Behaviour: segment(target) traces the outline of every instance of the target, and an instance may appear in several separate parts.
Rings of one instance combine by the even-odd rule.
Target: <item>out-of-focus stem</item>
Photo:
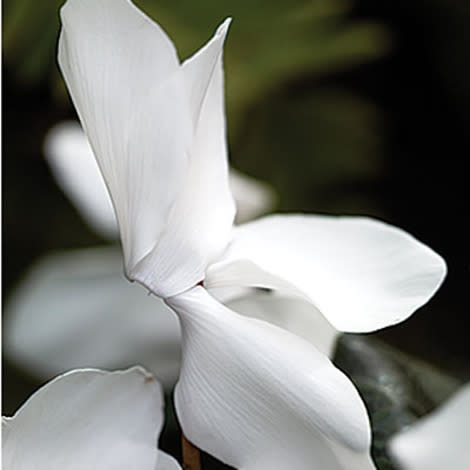
[[[182,446],[183,468],[186,470],[201,470],[201,461],[200,450],[191,443],[187,439],[183,433],[182,435]]]

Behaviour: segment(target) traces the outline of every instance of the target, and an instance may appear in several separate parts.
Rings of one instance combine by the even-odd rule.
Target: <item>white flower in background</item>
[[[240,316],[215,299],[222,289],[225,300],[231,289],[262,287],[310,302],[337,329],[349,331],[370,331],[404,320],[433,295],[445,276],[445,264],[438,255],[403,231],[367,218],[341,218],[298,215],[269,217],[233,228],[234,206],[229,185],[223,99],[222,48],[229,22],[224,22],[212,39],[192,57],[181,64],[172,43],[160,28],[127,0],[69,0],[61,10],[62,30],[59,42],[59,64],[107,185],[117,217],[123,247],[126,275],[162,298],[178,315],[182,329],[182,369],[175,393],[175,405],[182,428],[189,440],[224,462],[241,469],[311,469],[313,465],[328,470],[375,468],[369,455],[370,428],[365,407],[351,382],[316,348],[298,336],[260,320]]]
[[[266,184],[248,176],[232,168],[229,171],[229,185],[236,204],[236,208],[235,223],[241,223],[249,221],[256,218],[272,209],[275,204],[275,196],[273,190]]]
[[[45,139],[44,152],[57,183],[81,213],[85,221],[101,235],[111,239],[118,239],[119,235],[115,215],[110,198],[103,179],[86,136],[77,122],[73,121],[64,121],[51,129]],[[237,222],[245,222],[267,212],[273,207],[275,198],[272,189],[266,184],[249,177],[231,168],[229,175],[229,183],[237,206]]]
[[[156,374],[165,389],[170,389],[178,377],[180,357],[180,330],[176,316],[163,302],[149,296],[140,288],[127,282],[122,274],[122,254],[118,248],[110,246],[69,251],[46,256],[32,267],[25,278],[15,290],[6,305],[3,333],[3,348],[6,357],[38,378],[48,379],[73,368],[92,367],[108,369],[119,369],[137,363]]]
[[[12,417],[2,418],[2,469],[7,470],[119,470],[123,469],[148,470],[176,470],[182,467],[168,454],[158,450],[157,444],[164,418],[162,388],[153,376],[138,366],[124,371],[108,372],[92,369],[75,370],[59,376],[35,392]]]
[[[467,384],[446,402],[431,413],[397,434],[390,441],[388,447],[389,452],[399,465],[401,470],[440,470],[444,469],[461,470],[466,470],[470,468],[470,443],[469,439],[470,423],[470,384]]]
[[[88,141],[79,124],[74,121],[66,121],[58,124],[51,129],[46,136],[44,143],[44,154],[57,184],[64,192],[82,215],[83,220],[101,236],[114,240],[119,236],[115,215],[109,195]]]

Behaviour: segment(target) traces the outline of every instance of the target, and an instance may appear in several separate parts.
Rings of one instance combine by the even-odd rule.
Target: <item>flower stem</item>
[[[200,450],[196,447],[186,438],[184,434],[182,434],[182,445],[183,467],[186,470],[201,470],[201,461]]]

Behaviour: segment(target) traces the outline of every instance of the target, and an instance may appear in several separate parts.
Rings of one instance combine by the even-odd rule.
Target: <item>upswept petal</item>
[[[68,0],[61,10],[62,29],[59,40],[59,64],[82,124],[88,137],[109,190],[119,223],[127,271],[131,271],[138,261],[151,250],[163,229],[172,204],[185,180],[192,139],[192,122],[178,59],[174,46],[160,27],[141,12],[128,0]]]
[[[322,353],[331,358],[334,354],[334,350],[339,333],[311,303],[301,298],[286,297],[278,296],[275,292],[256,289],[248,295],[244,295],[234,299],[222,302],[228,307],[236,312],[246,316],[266,321],[297,335],[310,342]]]
[[[204,137],[206,142],[201,142],[202,145],[214,146],[218,144],[215,154],[226,154],[225,123],[224,98],[224,87],[222,57],[223,46],[232,18],[227,18],[218,28],[212,39],[193,55],[182,63],[182,67],[196,134],[201,131],[209,133]],[[213,135],[209,134],[211,129],[216,131]],[[198,158],[207,158],[203,154]],[[202,127],[198,125],[201,120]],[[214,158],[213,154],[208,158]]]
[[[221,305],[203,287],[197,286],[189,291],[165,301],[178,313],[182,323],[183,346],[182,370],[175,391],[175,404],[179,420],[188,439],[201,448],[228,464],[244,470],[273,470],[282,469],[363,470],[375,468],[369,455],[370,429],[366,410],[354,386],[327,358],[307,342],[288,332],[262,321],[241,316]]]
[[[403,470],[436,470],[449,469],[462,470],[470,468],[470,450],[469,443],[470,421],[470,383],[460,390],[447,402],[429,415],[422,418],[408,428],[393,437],[388,446],[389,451]]]
[[[43,258],[28,272],[24,280],[6,303],[3,330],[3,351],[8,358],[36,377],[47,380],[68,370],[79,367],[94,367],[108,369],[118,369],[139,363],[155,374],[168,391],[177,382],[180,360],[180,328],[175,314],[159,299],[146,295],[140,286],[127,282],[122,273],[122,255],[117,248],[96,248],[58,253]]]
[[[48,133],[44,143],[44,153],[57,183],[81,213],[85,221],[100,234],[106,238],[117,239],[119,234],[114,211],[111,200],[88,140],[77,121],[65,121],[53,127]]]
[[[342,331],[357,332],[370,332],[403,321],[427,301],[436,291],[445,277],[446,267],[444,260],[429,248],[402,230],[379,221],[361,217],[343,217],[300,215],[269,216],[235,228],[231,244],[221,261],[209,267],[205,283],[207,289],[237,285],[249,285],[276,289],[287,295],[300,296],[312,302],[334,327]]]
[[[220,26],[212,39],[192,57],[183,63],[182,70],[194,119],[194,139],[188,171],[179,195],[169,214],[167,225],[156,246],[133,270],[132,277],[156,293],[164,297],[175,295],[202,281],[208,264],[218,258],[225,249],[230,238],[235,212],[235,205],[229,184],[227,158],[222,51],[230,20],[229,18]]]
[[[141,283],[161,297],[176,295],[201,281],[208,263],[219,255],[228,241],[234,214],[234,203],[228,186],[223,98],[222,48],[229,22],[223,24],[209,43],[191,59],[180,65],[173,45],[160,27],[149,19],[128,0],[69,0],[61,11],[62,29],[59,41],[59,64],[111,195],[119,225],[128,277]]]
[[[113,206],[89,142],[79,123],[75,121],[64,121],[54,126],[48,133],[44,143],[44,154],[58,185],[76,207],[86,222],[102,236],[113,240],[118,238],[119,234]],[[229,167],[229,181],[230,189],[236,204],[236,222],[240,223],[248,221],[265,213],[272,209],[275,199],[274,191],[267,184]],[[226,150],[222,149],[219,154],[225,154]],[[214,131],[214,141],[218,137]],[[225,144],[225,139],[218,144]]]
[[[29,398],[12,418],[3,418],[2,426],[3,442],[2,468],[20,470],[104,469],[108,470],[117,469],[153,470],[158,467],[159,454],[157,443],[163,422],[163,395],[159,384],[154,377],[138,366],[125,371],[109,372],[91,369],[76,370],[58,377],[44,386]]]

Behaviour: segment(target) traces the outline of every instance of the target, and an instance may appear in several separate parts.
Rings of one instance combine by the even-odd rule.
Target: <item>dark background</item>
[[[230,129],[231,158],[237,168],[271,183],[279,194],[279,210],[333,213],[361,213],[379,217],[410,232],[445,257],[449,271],[447,280],[433,299],[405,323],[375,334],[391,344],[426,360],[463,379],[470,378],[470,354],[467,329],[469,272],[467,161],[469,153],[470,68],[470,5],[468,1],[449,0],[355,1],[340,21],[347,23],[366,20],[382,26],[387,36],[387,47],[377,56],[323,73],[303,72],[280,81],[274,91],[240,111],[236,130]],[[86,227],[78,214],[55,184],[41,154],[42,142],[48,129],[58,121],[76,116],[71,106],[57,91],[47,73],[26,80],[20,71],[21,54],[5,51],[3,78],[3,296],[6,301],[11,290],[38,257],[53,250],[93,245],[104,242]],[[11,414],[39,384],[7,360],[3,368],[4,414]],[[238,32],[235,21],[231,34],[235,43]],[[228,94],[230,90],[230,72],[227,68]],[[229,38],[225,55],[231,55]],[[362,157],[368,155],[366,170]],[[5,14],[10,4],[4,1]]]
[[[448,263],[447,280],[431,303],[403,324],[383,332],[382,336],[409,351],[439,363],[446,363],[447,367],[464,368],[468,378],[470,353],[467,331],[467,316],[470,311],[466,294],[470,271],[469,234],[467,221],[469,194],[466,168],[469,154],[470,54],[469,39],[470,3],[463,1],[426,0],[422,1],[361,1],[355,11],[357,15],[378,18],[393,31],[396,46],[387,56],[342,78],[379,105],[385,116],[385,144],[386,170],[375,190],[392,222],[410,231],[442,255]]]

